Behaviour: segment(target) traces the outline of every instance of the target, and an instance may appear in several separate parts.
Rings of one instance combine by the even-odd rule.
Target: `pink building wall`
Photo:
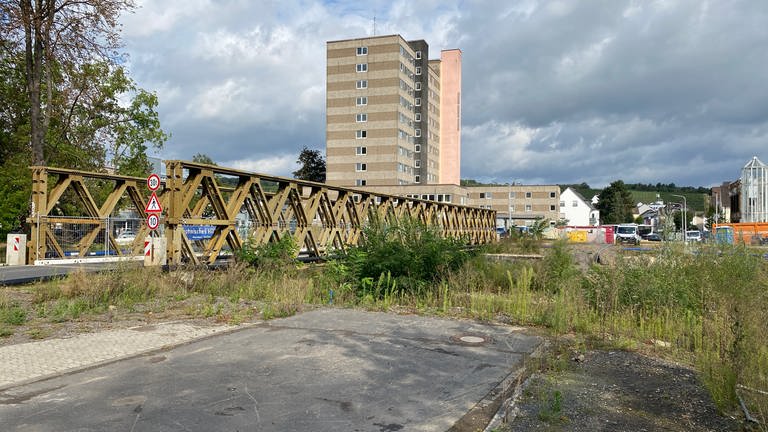
[[[461,134],[461,85],[462,81],[461,66],[462,53],[460,49],[441,50],[440,79],[440,152],[439,178],[438,183],[460,185]]]

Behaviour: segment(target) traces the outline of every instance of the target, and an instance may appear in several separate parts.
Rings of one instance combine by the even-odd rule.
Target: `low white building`
[[[567,220],[567,225],[574,226],[596,226],[600,225],[599,211],[594,207],[590,201],[585,199],[581,194],[569,187],[560,193],[560,218]]]

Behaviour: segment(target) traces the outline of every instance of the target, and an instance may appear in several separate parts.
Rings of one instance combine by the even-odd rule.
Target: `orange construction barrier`
[[[768,223],[762,222],[756,222],[754,223],[746,222],[744,223],[735,223],[713,224],[712,232],[715,232],[718,227],[731,227],[734,232],[734,243],[753,245],[768,245]]]

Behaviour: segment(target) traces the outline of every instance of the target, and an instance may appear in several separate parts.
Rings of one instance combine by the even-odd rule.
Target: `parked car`
[[[509,234],[506,228],[504,227],[498,227],[497,226],[496,231],[498,238],[504,238],[508,237]]]
[[[646,234],[644,238],[647,241],[658,242],[662,240],[661,236],[657,233],[648,233],[650,234]]]
[[[135,242],[136,234],[132,231],[125,231],[118,235],[115,240],[118,245],[128,245],[133,244],[134,240]]]

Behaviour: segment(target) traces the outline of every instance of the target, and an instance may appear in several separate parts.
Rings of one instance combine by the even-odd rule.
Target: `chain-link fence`
[[[41,245],[45,240],[46,248],[45,259],[65,259],[89,257],[128,256],[143,254],[143,239],[137,237],[141,225],[145,223],[142,219],[120,217],[99,219],[86,217],[68,217],[65,221],[49,222],[47,231],[52,237],[47,239],[38,238],[36,244]]]

